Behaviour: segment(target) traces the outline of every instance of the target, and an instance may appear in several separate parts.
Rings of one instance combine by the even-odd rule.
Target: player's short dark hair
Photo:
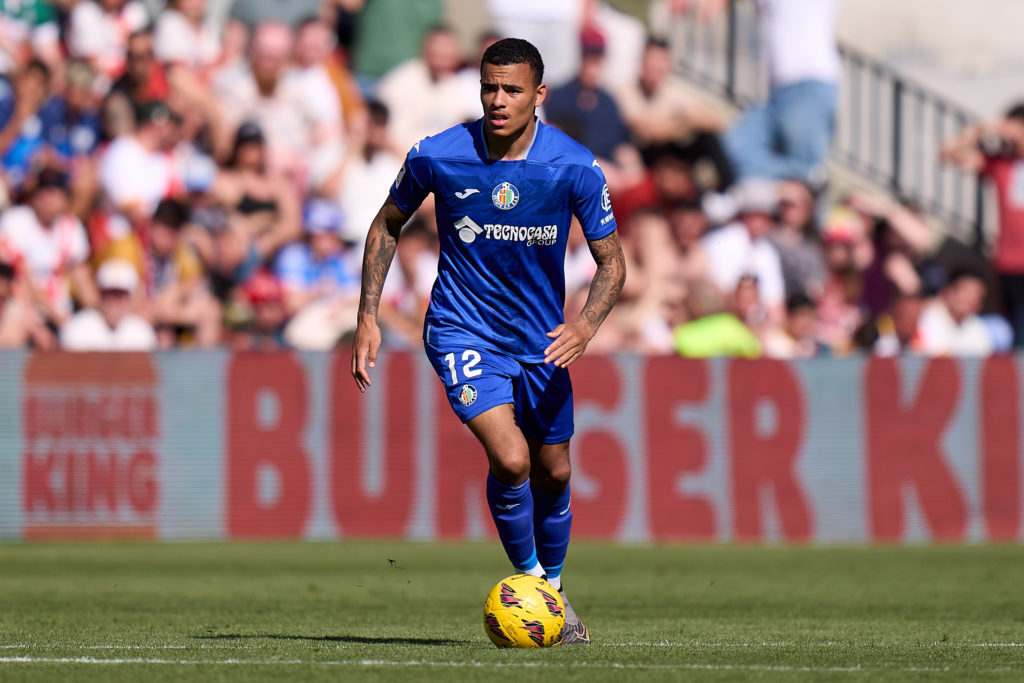
[[[4,262],[0,262],[0,280],[13,280],[14,276],[14,269],[12,265]]]
[[[1006,113],[1004,118],[1015,119],[1024,123],[1024,102],[1018,102],[1010,107]]]
[[[533,77],[535,86],[539,86],[543,80],[544,66],[540,53],[532,43],[523,39],[515,38],[505,38],[494,43],[484,52],[481,62],[481,71],[484,64],[499,66],[526,64],[530,67]]]

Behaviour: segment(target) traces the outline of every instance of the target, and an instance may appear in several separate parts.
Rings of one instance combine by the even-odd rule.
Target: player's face
[[[498,65],[484,64],[481,73],[481,97],[484,113],[484,124],[489,134],[501,137],[510,137],[521,133],[533,119],[535,108],[544,102],[547,87],[543,84],[535,86],[532,72],[528,64]]]

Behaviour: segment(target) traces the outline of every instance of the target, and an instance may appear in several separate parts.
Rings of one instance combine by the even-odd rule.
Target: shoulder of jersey
[[[458,124],[435,135],[426,137],[415,144],[409,151],[409,159],[420,158],[440,157],[451,158],[464,156],[469,157],[476,157],[472,130],[473,122],[469,123]]]
[[[545,140],[538,150],[536,146],[530,157],[542,161],[572,164],[595,169],[599,169],[594,154],[589,149],[553,125],[544,124]]]

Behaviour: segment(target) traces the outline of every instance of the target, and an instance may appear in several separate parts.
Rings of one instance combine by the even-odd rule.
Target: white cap
[[[739,213],[747,212],[772,213],[777,209],[779,200],[777,183],[769,180],[759,179],[748,179],[742,181],[735,186],[735,191]]]
[[[127,260],[115,258],[103,262],[96,275],[96,282],[100,290],[116,290],[134,292],[139,282],[139,278],[135,266]]]

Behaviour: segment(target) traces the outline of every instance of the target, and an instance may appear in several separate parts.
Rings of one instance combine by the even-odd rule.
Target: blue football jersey
[[[552,342],[545,334],[564,321],[564,259],[572,217],[576,215],[588,240],[600,239],[617,229],[605,178],[592,153],[559,130],[538,122],[534,139],[523,161],[488,160],[481,120],[455,126],[419,142],[410,151],[390,193],[400,210],[411,215],[431,191],[435,196],[440,253],[438,272],[426,317],[424,340],[433,346],[476,345],[501,351],[525,362],[543,362],[543,350]]]

